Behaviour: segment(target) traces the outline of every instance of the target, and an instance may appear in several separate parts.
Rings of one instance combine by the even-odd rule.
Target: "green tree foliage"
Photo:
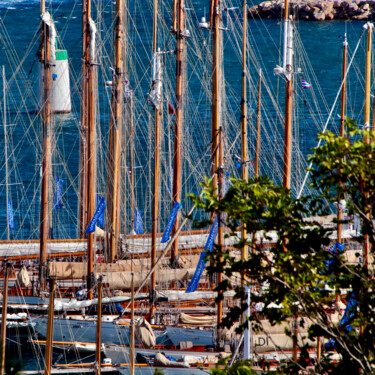
[[[362,220],[362,233],[368,235],[373,245],[375,233],[373,218],[375,208],[375,143],[367,143],[364,138],[375,139],[371,132],[358,129],[353,120],[347,120],[349,139],[337,137],[329,132],[319,136],[324,142],[310,158],[313,164],[311,171],[312,185],[321,194],[317,197],[306,196],[298,199],[291,196],[291,192],[283,187],[277,186],[267,177],[252,178],[247,181],[233,178],[231,187],[221,200],[217,195],[210,179],[203,184],[204,193],[201,197],[191,196],[197,208],[205,210],[212,217],[218,216],[225,229],[225,236],[232,239],[234,248],[241,249],[245,244],[248,248],[248,259],[244,261],[236,259],[229,250],[216,247],[214,252],[206,256],[211,260],[208,273],[224,272],[224,281],[217,287],[218,299],[223,299],[223,292],[229,289],[235,290],[234,299],[240,302],[223,319],[223,326],[230,327],[238,321],[247,308],[245,293],[238,281],[241,274],[251,288],[251,299],[253,304],[261,302],[265,307],[261,313],[255,313],[248,317],[255,332],[262,332],[262,322],[264,318],[273,325],[297,320],[299,326],[308,328],[309,339],[315,341],[320,336],[325,344],[330,340],[336,351],[341,355],[338,363],[332,364],[329,358],[330,353],[323,350],[323,359],[316,367],[317,373],[344,374],[373,373],[375,350],[373,279],[370,272],[361,264],[347,264],[343,252],[332,250],[333,241],[329,238],[335,228],[321,225],[316,218],[327,214],[328,210],[335,211],[339,200],[346,199],[350,218],[357,213]],[[353,307],[348,312],[346,322],[333,319],[331,314],[335,300],[335,295],[343,291],[347,294],[346,301],[352,300]],[[279,369],[279,373],[296,373],[307,365],[308,361],[303,359]],[[245,225],[248,235],[246,240],[241,239],[239,229],[241,222]],[[357,237],[355,241],[362,243],[364,237]],[[246,324],[237,329],[242,332]],[[207,225],[206,221],[195,225]],[[264,241],[258,241],[261,233]],[[223,374],[231,374],[227,368]]]

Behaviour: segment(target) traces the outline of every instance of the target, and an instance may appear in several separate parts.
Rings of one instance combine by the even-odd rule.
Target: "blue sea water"
[[[7,117],[10,149],[8,157],[10,194],[14,212],[16,230],[11,232],[11,238],[24,239],[39,237],[39,228],[41,141],[40,119],[35,112],[38,107],[38,92],[39,0],[2,0],[0,4],[0,65],[4,65],[9,86],[7,91],[8,109]],[[302,72],[295,75],[296,127],[294,137],[302,152],[298,157],[303,159],[316,144],[317,132],[323,128],[340,86],[343,35],[347,32],[350,58],[363,31],[364,22],[297,22],[295,35],[296,45],[296,61]],[[76,237],[79,163],[79,148],[81,36],[81,3],[73,0],[46,1],[55,21],[60,45],[67,49],[70,61],[73,110],[71,114],[55,116],[56,137],[53,175],[64,180],[63,209],[52,211],[54,238]],[[253,89],[249,90],[250,136],[254,138],[254,126],[258,72],[261,67],[266,84],[263,88],[263,123],[265,131],[262,138],[262,146],[266,160],[262,172],[271,174],[278,183],[282,179],[275,171],[280,170],[283,128],[282,119],[284,108],[284,82],[273,74],[273,69],[281,60],[281,22],[271,20],[249,20],[249,82]],[[150,81],[152,2],[129,0],[129,54],[133,57],[128,69],[128,78],[137,96],[135,145],[138,156],[136,162],[136,204],[142,212],[146,229],[150,228],[150,219],[152,148],[148,145],[153,133],[148,125],[150,119],[143,109],[146,105]],[[183,174],[183,205],[186,213],[189,204],[186,193],[198,191],[197,181],[209,174],[210,164],[209,154],[211,131],[209,94],[205,91],[210,90],[210,76],[200,65],[209,65],[210,33],[193,29],[193,39],[188,40],[188,56],[194,61],[188,65],[189,104],[191,108],[185,126],[185,135],[193,144],[185,153],[194,161],[186,162]],[[233,0],[225,5],[239,7],[224,15],[223,48],[227,111],[223,115],[229,125],[225,135],[230,139],[235,139],[239,131],[233,124],[237,118],[239,127],[242,70],[239,50],[242,1]],[[109,64],[114,55],[111,51],[113,1],[98,1],[94,3],[93,19],[100,17],[99,32],[108,36],[100,38],[102,52],[98,88],[100,141],[103,146],[98,151],[98,168],[101,172],[97,185],[98,193],[106,195],[106,172],[108,155],[103,151],[108,141],[109,117],[109,92],[103,82],[110,77],[110,69],[104,69],[104,63]],[[365,37],[363,36],[349,74],[348,115],[362,122]],[[0,165],[0,234],[2,239],[6,238],[5,175],[5,159],[2,153]],[[198,21],[209,7],[209,1],[193,0],[187,3],[190,28],[197,28]],[[161,231],[172,206],[167,181],[161,185]],[[163,135],[163,155],[170,153],[171,147],[168,136],[173,140],[173,133],[169,130],[173,120],[165,114],[165,131]],[[238,176],[235,166],[235,155],[240,153],[238,139],[226,158],[227,170]],[[174,38],[162,30],[159,34],[160,45],[167,50],[174,50]],[[328,128],[337,132],[339,107],[338,101]],[[125,233],[130,231],[129,207],[129,203],[123,208]],[[166,155],[161,170],[169,181],[170,161]],[[171,77],[174,70],[173,55],[164,58]],[[162,10],[160,16],[166,25],[170,25],[170,10]],[[164,101],[173,102],[173,77]],[[301,90],[300,81],[302,77],[312,84],[312,89]],[[251,160],[254,156],[254,141],[249,140]],[[3,129],[0,128],[0,142],[3,150]],[[195,168],[198,164],[201,168],[199,177]],[[129,158],[129,143],[124,158]],[[197,48],[202,48],[202,55],[197,54]],[[272,155],[272,149],[280,152]],[[192,41],[195,36],[202,39]],[[275,108],[274,101],[280,104]]]

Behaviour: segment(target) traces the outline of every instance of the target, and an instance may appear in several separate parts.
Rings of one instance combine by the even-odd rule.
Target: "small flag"
[[[62,199],[63,191],[63,180],[58,177],[56,177],[56,185],[55,202],[54,209],[57,210],[62,209],[63,207]]]
[[[103,198],[101,198],[91,221],[88,226],[85,232],[86,233],[91,233],[95,232],[95,227],[100,218],[103,214],[105,210],[106,206],[105,199]]]
[[[170,216],[165,230],[162,238],[161,243],[164,243],[170,240],[170,234],[175,221],[179,210],[182,206],[179,202],[176,201],[173,206],[172,211]]]
[[[302,89],[311,88],[312,88],[312,85],[304,79],[302,77],[301,79],[301,85]]]
[[[136,206],[135,210],[134,227],[134,232],[137,234],[143,234],[144,232],[143,228],[142,215],[142,211],[140,211]]]
[[[9,229],[11,230],[15,230],[14,217],[12,207],[11,201],[12,200],[8,199],[8,213]]]
[[[168,105],[168,114],[171,115],[175,115],[175,110],[171,104],[169,102]]]
[[[236,163],[236,167],[239,169],[241,169],[242,165],[242,161],[240,157],[236,154],[235,153]]]
[[[104,225],[105,215],[104,209],[102,213],[99,217],[97,223],[102,229],[104,229]],[[99,206],[100,202],[101,199],[105,199],[103,198],[98,194],[97,195],[97,207]]]

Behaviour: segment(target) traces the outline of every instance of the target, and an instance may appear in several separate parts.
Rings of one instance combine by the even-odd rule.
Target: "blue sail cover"
[[[95,232],[95,227],[99,219],[103,214],[105,210],[106,206],[105,199],[103,198],[101,198],[91,221],[88,226],[85,232],[86,233],[91,233]]]
[[[10,199],[8,199],[7,210],[8,208],[8,213],[9,229],[11,230],[15,230],[14,217],[12,208],[12,204]]]
[[[185,292],[187,293],[194,292],[197,288],[199,281],[207,263],[208,262],[204,260],[207,255],[208,254],[204,251],[200,254],[200,258],[198,262],[197,267],[192,279],[187,288]],[[204,249],[209,251],[212,252],[213,250],[214,242],[217,235],[218,229],[218,218],[217,215],[212,226],[205,246]]]
[[[180,203],[176,201],[173,206],[172,211],[170,216],[165,230],[162,238],[161,243],[164,243],[170,240],[170,235],[179,210],[182,206]]]
[[[105,213],[104,209],[102,213],[99,217],[97,222],[98,226],[102,228],[103,230],[104,228]],[[97,207],[99,206],[100,202],[101,199],[105,199],[98,194],[97,195]]]
[[[62,201],[63,189],[63,181],[61,178],[57,177],[56,178],[56,187],[55,200],[54,209],[57,210],[62,209],[63,207]]]
[[[142,218],[142,211],[140,211],[136,206],[135,210],[134,227],[134,232],[137,234],[143,234],[144,232]]]

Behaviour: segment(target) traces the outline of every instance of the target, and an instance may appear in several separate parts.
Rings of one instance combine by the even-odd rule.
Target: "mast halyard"
[[[178,23],[176,37],[177,44],[176,49],[176,79],[175,102],[175,116],[174,139],[173,170],[173,189],[172,193],[173,199],[173,204],[181,201],[181,143],[183,119],[183,88],[185,72],[184,71],[184,61],[185,39],[187,36],[185,22],[185,11],[184,0],[178,0],[177,10],[178,16]],[[175,266],[178,259],[178,236],[174,242],[171,249],[171,262],[172,266]],[[173,229],[172,234],[176,233],[179,226],[180,215],[178,212],[177,214]]]
[[[50,96],[51,86],[51,31],[52,26],[49,15],[46,14],[45,7],[45,0],[41,0],[41,5],[40,10],[42,18],[41,33],[41,37],[40,60],[43,65],[43,93],[41,114],[42,116],[43,140],[42,169],[41,205],[40,220],[40,257],[39,274],[40,290],[44,291],[46,286],[47,264],[47,244],[49,229],[49,206],[48,201],[51,158],[51,100]]]
[[[94,86],[95,74],[94,70],[95,62],[95,41],[96,27],[94,22],[91,18],[91,0],[87,0],[86,6],[87,14],[87,26],[86,31],[89,35],[89,42],[87,45],[86,55],[88,79],[88,105],[87,109],[88,113],[88,154],[87,158],[88,166],[87,195],[88,211],[88,220],[93,219],[95,199],[94,187],[95,169],[95,145],[96,141],[95,122],[94,93]],[[94,233],[88,233],[87,236],[88,241],[87,264],[87,292],[88,299],[93,299],[93,286],[95,285],[93,264],[94,260],[94,253],[93,249],[94,243]]]
[[[365,66],[366,64],[365,77],[365,92],[364,115],[364,125],[366,129],[370,129],[370,100],[371,78],[371,64],[372,42],[372,38],[373,24],[369,22],[363,27],[367,29],[367,40],[366,55],[366,59]],[[366,233],[364,240],[364,252],[363,256],[364,260],[364,266],[367,270],[369,267],[369,260],[370,244],[369,237]],[[370,143],[369,137],[365,137],[365,142]],[[369,219],[369,214],[367,214],[367,215]]]
[[[109,260],[114,262],[116,255],[119,236],[119,224],[120,216],[119,203],[120,191],[121,169],[121,133],[123,98],[123,71],[124,67],[123,44],[123,0],[116,0],[116,7],[115,36],[115,66],[113,76],[112,104],[111,119],[111,136],[112,144],[110,145],[111,155],[110,159],[112,163],[110,167],[110,189],[109,198],[110,213],[109,234],[110,238],[109,243]]]
[[[346,32],[344,36],[343,49],[343,53],[342,76],[342,82],[341,103],[340,126],[340,137],[345,137],[345,124],[346,102],[346,84],[347,56],[347,48],[348,44],[347,41]],[[339,201],[338,206],[337,217],[338,221],[337,226],[337,242],[341,243],[342,237],[342,226],[341,222],[343,218],[343,210]]]
[[[8,155],[7,124],[7,120],[6,115],[7,111],[6,92],[6,85],[5,66],[2,67],[3,85],[3,118],[4,140],[4,145],[5,167],[5,174],[6,196],[6,205],[7,209],[6,210],[7,232],[7,239],[9,242],[10,238],[9,215],[9,183],[8,178],[9,180],[8,171]]]
[[[257,118],[256,139],[256,148],[255,169],[255,177],[259,177],[259,170],[260,150],[260,137],[261,129],[260,125],[261,111],[261,96],[262,76],[262,71],[260,68],[259,75],[258,91],[257,112]]]
[[[152,207],[152,226],[151,249],[151,270],[154,266],[156,261],[156,249],[158,225],[159,184],[159,163],[160,133],[161,111],[161,97],[162,83],[161,60],[161,55],[157,51],[157,35],[158,13],[158,0],[154,0],[153,29],[153,44],[152,48],[153,54],[153,81],[155,114],[154,121],[154,163],[153,184]],[[153,318],[155,311],[155,294],[156,276],[154,271],[151,276],[150,295],[150,317]]]

